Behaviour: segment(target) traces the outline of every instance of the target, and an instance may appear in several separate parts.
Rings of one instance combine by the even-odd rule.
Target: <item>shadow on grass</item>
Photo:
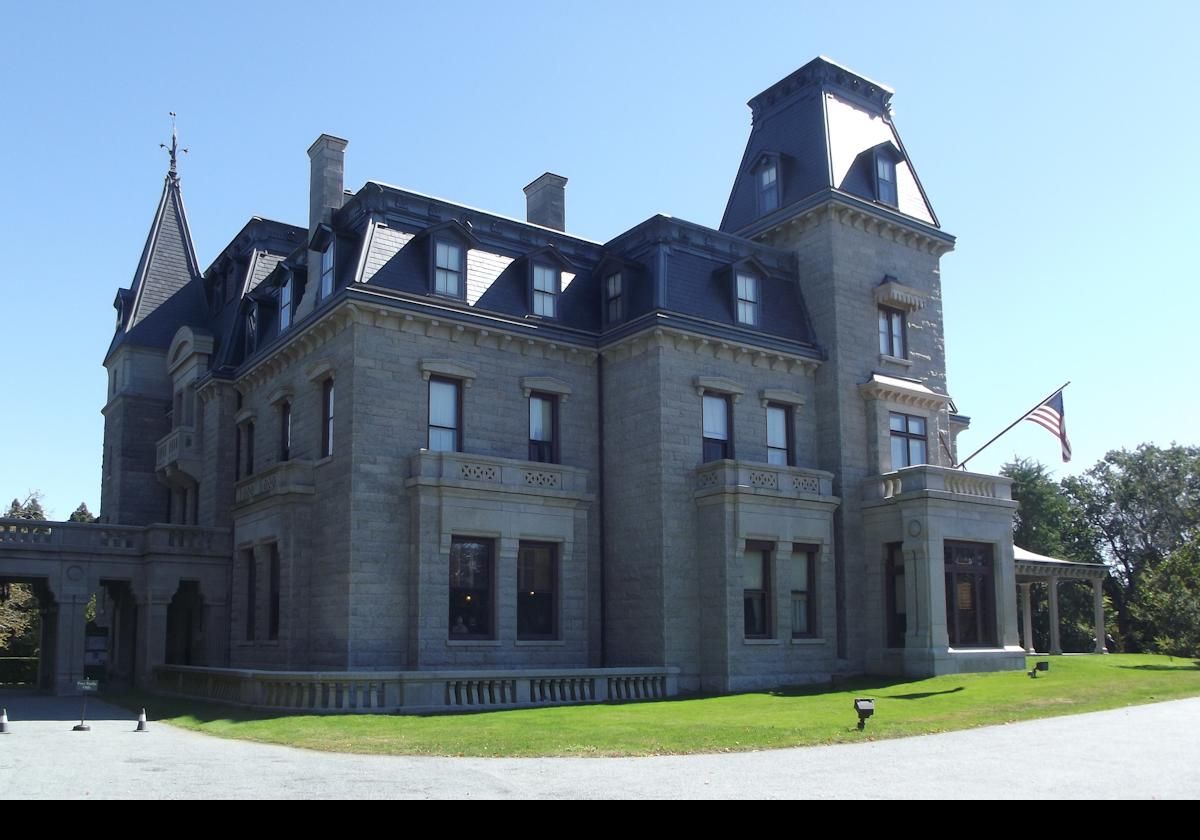
[[[935,696],[954,694],[965,690],[964,686],[958,686],[954,688],[941,691],[937,691],[903,694],[881,695],[889,699],[916,700],[924,699]]]
[[[1192,662],[1181,662],[1177,664],[1154,664],[1132,665],[1119,665],[1118,668],[1126,670],[1169,672],[1200,670],[1200,660]]]

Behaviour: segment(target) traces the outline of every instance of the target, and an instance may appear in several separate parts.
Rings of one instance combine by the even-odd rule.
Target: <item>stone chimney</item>
[[[547,172],[523,188],[527,198],[527,222],[565,232],[565,186],[568,178]]]
[[[310,192],[309,237],[311,238],[319,224],[329,224],[333,212],[341,207],[344,201],[344,165],[345,151],[348,141],[323,133],[308,149],[310,160]]]

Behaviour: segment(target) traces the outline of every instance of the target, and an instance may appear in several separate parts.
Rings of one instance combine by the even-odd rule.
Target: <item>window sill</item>
[[[879,359],[882,364],[890,364],[906,368],[911,368],[914,362],[910,359],[897,357],[885,354],[880,354]]]
[[[545,640],[517,640],[513,643],[515,647],[560,647],[565,646],[566,641],[561,639],[549,639]]]
[[[827,641],[823,638],[805,637],[798,638],[792,638],[790,641],[792,645],[801,646],[815,646],[826,645]]]
[[[500,640],[488,639],[470,639],[458,640],[448,639],[446,643],[448,647],[481,647],[498,648],[502,644]]]
[[[333,460],[334,456],[332,455],[328,455],[314,462],[314,468],[322,466],[329,463]]]
[[[234,642],[234,647],[241,649],[264,648],[277,648],[281,646],[280,640],[262,640],[244,641]]]
[[[777,646],[782,644],[781,640],[777,639],[765,638],[761,639],[757,638],[749,638],[743,640],[743,644],[751,646]]]

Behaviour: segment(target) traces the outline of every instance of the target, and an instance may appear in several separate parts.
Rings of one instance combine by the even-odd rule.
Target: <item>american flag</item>
[[[1065,427],[1065,416],[1062,394],[1060,390],[1036,408],[1024,418],[1040,425],[1060,439],[1063,463],[1071,461],[1071,447]]]

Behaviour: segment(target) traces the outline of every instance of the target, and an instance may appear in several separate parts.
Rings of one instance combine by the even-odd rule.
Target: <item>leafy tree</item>
[[[43,495],[37,490],[28,492],[23,502],[17,498],[13,499],[8,510],[4,515],[7,518],[37,520],[47,520],[41,501]]]
[[[0,584],[0,650],[11,656],[32,656],[37,654],[40,632],[40,617],[38,603],[31,585],[18,583]],[[41,494],[37,491],[30,491],[23,501],[15,497],[4,516],[11,519],[45,520],[46,516],[41,503]]]
[[[1044,464],[1027,459],[1017,459],[1001,468],[1001,474],[1013,479],[1012,494],[1019,506],[1014,518],[1014,543],[1030,551],[1061,559],[1086,562],[1098,562],[1081,531],[1082,525],[1078,513],[1059,485],[1051,479]],[[1065,651],[1091,651],[1095,632],[1093,596],[1090,585],[1075,581],[1061,581],[1058,590],[1060,640]],[[1048,586],[1036,586],[1030,591],[1034,648],[1042,651],[1050,649]]]
[[[1137,650],[1154,645],[1155,628],[1148,618],[1139,618],[1135,606],[1139,603],[1144,576],[1157,570],[1166,559],[1200,537],[1200,448],[1174,445],[1165,449],[1145,443],[1133,451],[1113,451],[1083,475],[1063,480],[1063,489],[1079,515],[1080,543],[1090,546],[1093,555],[1109,563],[1112,570],[1108,588],[1117,614],[1122,639],[1128,649]]]
[[[1200,539],[1194,539],[1186,545],[1172,553],[1157,567],[1146,570],[1142,576],[1140,598],[1132,606],[1133,616],[1153,633],[1153,647],[1158,651],[1177,656],[1200,657]]]

